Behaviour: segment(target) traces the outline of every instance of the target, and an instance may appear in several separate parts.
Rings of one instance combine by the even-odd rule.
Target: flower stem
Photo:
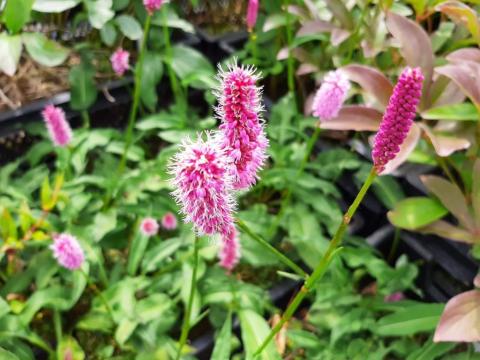
[[[173,70],[172,65],[172,49],[170,40],[170,36],[168,26],[167,7],[164,6],[162,10],[163,24],[163,34],[165,46],[165,53],[166,61],[165,61],[170,82],[170,85],[173,91],[175,98],[176,103],[181,106],[182,112],[184,112],[185,108],[185,104],[183,96],[182,90],[179,86],[177,78]],[[185,122],[186,118],[184,113],[181,119],[184,121],[184,125],[186,125]]]
[[[273,254],[282,262],[303,278],[307,278],[307,273],[291,260],[266,241],[261,237],[253,232],[243,221],[237,218],[236,220],[237,224],[242,231],[248,235],[254,240],[255,240],[261,245]]]
[[[83,120],[83,126],[85,129],[89,129],[90,127],[90,119],[89,114],[87,110],[82,110],[81,112],[81,116]]]
[[[102,293],[97,287],[91,280],[88,274],[81,268],[78,270],[82,273],[86,280],[89,286],[97,295],[106,308],[107,312],[111,318],[112,322],[114,319],[113,313],[108,303],[108,302]]]
[[[186,310],[184,316],[179,343],[179,345],[176,360],[180,359],[182,350],[187,340],[190,327],[190,320],[193,304],[195,293],[196,278],[197,274],[198,260],[198,253],[199,249],[198,242],[198,237],[195,237],[194,244],[194,260],[191,283],[190,286],[190,292]]]
[[[141,92],[141,84],[143,68],[143,61],[146,50],[146,46],[151,22],[151,15],[147,15],[144,27],[143,36],[139,55],[137,63],[135,67],[134,86],[133,102],[130,113],[129,118],[125,141],[125,145],[121,160],[118,169],[118,174],[121,175],[125,169],[127,154],[130,147],[132,143],[133,131],[135,123],[140,100]]]
[[[289,92],[294,93],[295,91],[294,67],[293,58],[291,54],[292,34],[291,17],[288,8],[290,4],[290,0],[284,0],[284,8],[286,19],[286,33],[287,37],[288,55],[287,63],[288,81],[288,86]]]
[[[268,237],[271,238],[274,236],[281,221],[283,220],[284,214],[290,202],[292,194],[292,189],[290,185],[287,190],[284,194],[281,202],[279,211],[272,224],[270,228],[268,233]],[[319,126],[317,126],[314,131],[307,144],[307,148],[303,159],[297,171],[295,178],[298,179],[303,173],[307,164],[315,144],[318,139],[321,130]]]
[[[60,343],[62,342],[63,335],[62,334],[62,325],[61,320],[60,313],[58,309],[54,309],[53,312],[53,320],[55,333],[57,344],[57,351],[58,351]],[[60,357],[61,354],[56,354]]]
[[[281,319],[265,339],[256,351],[254,355],[258,355],[262,352],[277,333],[281,330],[284,325],[293,315],[307,294],[312,289],[316,282],[322,278],[326,271],[331,261],[337,253],[341,241],[350,221],[374,180],[377,174],[375,168],[372,167],[372,169],[370,173],[353,202],[344,215],[343,219],[329,245],[325,253],[311,275],[306,279],[301,289],[296,295],[285,311]]]

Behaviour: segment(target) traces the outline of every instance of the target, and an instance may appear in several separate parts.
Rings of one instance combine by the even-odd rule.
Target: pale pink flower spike
[[[129,66],[129,59],[130,55],[128,51],[121,49],[123,48],[119,48],[111,55],[110,59],[114,72],[119,76],[123,76],[126,71],[128,70]]]
[[[252,31],[255,26],[257,20],[259,5],[259,0],[249,0],[248,5],[246,17],[246,22],[248,30],[248,31]]]
[[[325,76],[322,84],[315,95],[312,106],[312,112],[314,116],[319,118],[320,121],[327,121],[336,117],[343,104],[347,97],[350,87],[350,83],[344,73],[339,70],[328,72]]]
[[[151,15],[156,11],[160,9],[163,4],[164,1],[162,0],[144,0],[143,3],[145,8],[147,12]]]
[[[233,223],[233,213],[235,204],[232,194],[232,181],[229,171],[229,160],[225,155],[225,151],[219,146],[218,142],[207,133],[206,142],[199,136],[196,141],[184,140],[181,145],[181,151],[174,156],[170,165],[170,172],[174,177],[172,182],[175,189],[172,193],[177,202],[180,206],[186,222],[191,222],[200,235],[210,235],[221,232]]]
[[[146,217],[148,218],[143,219],[140,225],[140,230],[142,234],[149,237],[152,236],[156,235],[159,229],[159,226],[156,220],[150,217]]]
[[[253,67],[239,67],[235,62],[229,65],[226,72],[220,66],[218,77],[221,83],[220,87],[216,93],[219,104],[216,110],[217,117],[221,120],[220,131],[221,143],[232,163],[232,171],[235,189],[246,189],[255,184],[258,177],[258,172],[263,166],[267,158],[266,151],[268,143],[264,130],[264,122],[261,116],[263,109],[261,102],[261,88],[256,86],[259,76]]]
[[[239,261],[240,257],[240,243],[238,238],[238,234],[236,228],[232,225],[226,232],[221,235],[222,241],[222,246],[219,254],[220,262],[220,266],[230,271],[236,266]]]
[[[85,258],[84,253],[79,243],[75,237],[69,234],[64,233],[55,235],[53,239],[54,241],[50,248],[52,250],[54,258],[57,260],[60,265],[70,270],[75,270],[81,267],[83,263]]]
[[[52,105],[47,105],[42,112],[42,115],[44,120],[51,139],[55,146],[63,147],[69,144],[72,138],[72,131],[69,124],[66,119],[64,111],[60,108]]]

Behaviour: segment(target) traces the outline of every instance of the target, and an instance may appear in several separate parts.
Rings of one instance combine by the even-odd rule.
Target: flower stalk
[[[140,100],[141,92],[141,84],[143,69],[143,63],[144,57],[146,50],[146,46],[151,23],[151,19],[152,15],[148,14],[144,25],[143,36],[138,61],[135,67],[134,88],[133,101],[129,117],[129,120],[126,134],[124,151],[123,152],[118,169],[118,174],[120,175],[124,172],[126,164],[127,154],[130,147],[132,143],[133,137],[133,131],[136,120]]]
[[[377,175],[377,170],[373,166],[370,173],[353,202],[344,215],[343,219],[330,243],[328,248],[318,264],[310,276],[305,280],[301,289],[296,295],[285,311],[281,319],[265,339],[256,351],[254,355],[258,355],[266,348],[269,343],[282,328],[287,321],[291,318],[309,291],[311,291],[316,283],[322,278],[328,268],[329,264],[338,252],[344,234],[349,224],[357,209]]]
[[[190,328],[190,319],[194,301],[196,280],[197,275],[198,261],[198,255],[199,249],[198,238],[196,235],[194,241],[193,266],[192,277],[190,287],[190,292],[182,326],[177,355],[175,359],[179,360],[181,357],[182,350],[187,340]]]

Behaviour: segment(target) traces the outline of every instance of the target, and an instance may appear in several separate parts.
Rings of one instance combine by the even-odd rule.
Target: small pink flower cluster
[[[164,0],[143,0],[143,4],[149,15],[152,15],[155,11],[160,9],[162,7]]]
[[[142,221],[140,225],[140,232],[145,236],[149,237],[153,236],[157,234],[160,227],[158,223],[154,218],[150,217],[145,217]],[[162,227],[166,230],[175,230],[177,226],[177,220],[174,214],[168,211],[161,219],[161,223]]]
[[[114,72],[119,76],[123,76],[124,73],[128,70],[129,66],[129,59],[130,55],[128,51],[121,49],[123,48],[119,48],[111,55],[110,59]]]
[[[347,97],[350,88],[350,84],[346,76],[339,70],[338,70],[327,73],[321,86],[315,95],[312,106],[313,115],[319,118],[320,121],[327,121],[335,118]]]
[[[75,237],[71,235],[66,233],[56,235],[53,239],[54,241],[50,247],[53,253],[54,258],[57,260],[60,265],[70,270],[74,270],[79,269],[82,265],[85,259],[83,250]]]
[[[223,243],[220,254],[220,265],[229,270],[233,269],[240,257],[240,246],[233,216],[236,204],[233,195],[235,190],[246,189],[255,184],[259,171],[265,162],[268,143],[264,130],[263,120],[260,115],[262,110],[260,102],[260,88],[255,85],[259,78],[253,68],[238,67],[235,62],[225,71],[220,68],[218,77],[221,83],[220,87],[216,93],[219,103],[216,112],[221,122],[218,132],[213,136],[207,132],[205,141],[200,136],[196,141],[184,140],[181,150],[172,160],[170,171],[174,177],[173,182],[175,189],[173,194],[187,222],[193,223],[198,233],[207,235],[220,234]]]
[[[67,146],[70,142],[72,138],[72,131],[69,124],[66,120],[65,113],[61,108],[51,105],[47,105],[44,109],[42,113],[46,126],[52,141],[56,146],[63,147]]]

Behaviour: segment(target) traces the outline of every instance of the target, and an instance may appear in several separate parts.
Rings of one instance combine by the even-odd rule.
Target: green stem
[[[372,167],[372,169],[368,177],[354,200],[343,217],[343,219],[329,245],[327,250],[311,275],[305,281],[301,289],[296,295],[283,314],[282,318],[272,330],[256,351],[254,355],[258,355],[262,352],[277,333],[281,330],[284,325],[293,315],[307,294],[312,289],[316,282],[322,278],[327,269],[329,264],[337,252],[342,239],[350,221],[371,185],[377,174],[375,168]]]
[[[394,233],[394,237],[393,241],[388,257],[388,261],[391,262],[392,262],[395,255],[397,251],[399,245],[400,239],[400,229],[396,227]]]
[[[251,47],[253,62],[255,64],[257,64],[258,55],[257,38],[257,34],[252,30],[251,32],[250,30],[249,36],[251,43]]]
[[[164,6],[162,11],[163,21],[163,34],[165,46],[165,53],[166,61],[165,61],[170,82],[170,84],[174,94],[176,103],[181,105],[182,111],[186,110],[185,109],[185,104],[182,91],[178,83],[178,81],[172,67],[172,59],[173,59],[171,42],[170,41],[170,35],[168,25],[168,20],[167,7]],[[182,120],[184,121],[184,126],[185,124],[186,117],[182,116]]]
[[[266,241],[261,237],[253,232],[243,221],[237,218],[236,221],[238,226],[242,231],[248,235],[254,240],[255,240],[274,255],[282,262],[303,278],[307,278],[307,275],[303,269],[302,269],[291,260]]]
[[[193,304],[195,292],[196,278],[197,274],[199,245],[198,244],[198,237],[195,237],[194,244],[194,260],[191,283],[190,286],[190,292],[186,310],[184,316],[184,318],[179,341],[179,345],[176,360],[180,359],[182,350],[187,340],[190,327],[190,320]]]
[[[89,114],[87,110],[82,110],[81,112],[81,116],[83,120],[83,125],[85,129],[88,129],[90,126],[90,119]]]
[[[288,88],[291,93],[295,93],[294,65],[293,60],[294,60],[291,54],[292,35],[291,18],[289,13],[288,8],[290,4],[290,0],[284,0],[284,9],[286,17],[286,33],[287,37],[288,55],[287,65],[288,77]]]
[[[107,312],[114,322],[114,318],[113,313],[108,302],[104,296],[103,294],[91,280],[88,274],[81,268],[78,270],[82,273],[86,280],[89,286],[97,295],[106,308]]]
[[[60,313],[58,309],[54,309],[53,312],[53,318],[55,334],[57,342],[57,352],[58,350],[60,345],[62,341],[63,336],[62,333],[62,325],[61,320]],[[60,358],[60,354],[56,354],[59,356]]]
[[[147,15],[144,27],[143,36],[139,55],[137,63],[135,67],[134,88],[133,101],[129,117],[129,120],[126,135],[125,145],[121,160],[118,169],[118,174],[121,175],[125,169],[127,154],[130,147],[132,143],[133,137],[133,131],[135,123],[140,100],[141,92],[141,84],[143,68],[143,63],[150,26],[151,22],[151,15]]]
[[[290,202],[292,194],[292,189],[290,185],[282,198],[279,211],[272,224],[269,230],[268,235],[271,239],[275,234],[280,223],[283,220],[284,214]],[[307,144],[307,148],[303,159],[297,171],[295,178],[298,179],[303,173],[310,157],[315,144],[318,139],[321,129],[317,126],[314,131]]]

